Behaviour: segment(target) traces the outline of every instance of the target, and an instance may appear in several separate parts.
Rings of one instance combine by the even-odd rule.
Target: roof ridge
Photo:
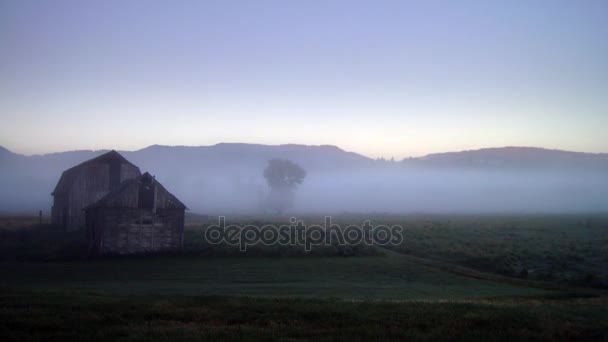
[[[72,182],[72,180],[66,179],[76,170],[82,167],[96,162],[102,160],[106,158],[117,158],[121,163],[125,163],[131,165],[139,170],[139,167],[128,160],[118,152],[115,150],[111,150],[111,151],[104,153],[90,159],[84,161],[63,171],[58,182],[56,186],[51,194],[54,195],[60,192],[65,192],[64,188],[68,187]]]
[[[97,201],[85,207],[84,209],[99,207],[104,205],[108,201],[114,198],[119,195],[132,185],[132,184],[140,182],[144,178],[151,178],[155,184],[156,184],[164,191],[165,191],[172,201],[174,201],[180,206],[182,206],[186,209],[188,209],[185,204],[169,191],[152,175],[146,171],[138,177],[126,180],[120,183],[118,187],[105,195]]]

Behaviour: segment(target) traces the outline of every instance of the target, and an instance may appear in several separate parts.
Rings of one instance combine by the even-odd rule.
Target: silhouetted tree
[[[306,176],[306,171],[299,165],[288,160],[278,159],[273,159],[269,161],[263,174],[270,189],[267,204],[268,207],[276,211],[280,215],[285,209],[292,208],[297,186],[301,184]]]

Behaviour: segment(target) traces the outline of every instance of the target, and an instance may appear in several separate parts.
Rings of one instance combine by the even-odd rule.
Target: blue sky
[[[512,145],[608,153],[608,1],[170,1],[0,1],[0,145],[25,154],[81,149],[137,149],[153,144],[178,145],[207,145],[222,142],[332,144],[370,156],[401,157],[437,152]]]

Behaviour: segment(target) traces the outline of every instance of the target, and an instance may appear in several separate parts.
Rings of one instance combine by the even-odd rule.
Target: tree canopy
[[[263,173],[269,187],[270,191],[268,198],[267,205],[278,212],[279,214],[293,205],[296,187],[301,184],[306,176],[306,171],[299,165],[288,160],[280,159],[273,159],[269,161],[267,166]]]

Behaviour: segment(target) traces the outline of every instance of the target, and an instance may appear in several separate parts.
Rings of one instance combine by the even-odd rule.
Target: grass
[[[392,249],[400,252],[425,258],[461,265],[479,270],[513,277],[562,282],[581,286],[608,287],[608,217],[604,215],[570,216],[553,216],[447,216],[404,218],[400,222],[406,227],[403,244]]]
[[[375,225],[399,225],[404,227],[404,243],[391,248],[397,252],[426,259],[465,267],[509,277],[558,282],[587,287],[608,288],[608,215],[411,215],[407,216],[387,215],[356,215],[351,214],[333,217],[333,222],[345,227],[350,224],[361,224],[368,219]],[[323,247],[312,251],[318,255],[374,255],[370,248],[349,249],[335,249]],[[188,240],[190,250],[202,250],[209,247],[200,242],[205,222],[198,222],[189,231]],[[236,217],[230,221],[242,226],[253,222],[260,226],[269,223],[277,225],[285,224],[287,218]],[[279,248],[268,250],[259,249],[257,254],[266,255],[302,255],[302,247],[284,251]],[[307,224],[323,224],[324,217],[307,216],[300,218]]]
[[[180,341],[209,340],[307,340],[329,341],[342,340],[356,341],[379,340],[468,340],[472,341],[539,340],[608,340],[608,303],[605,298],[571,299],[555,298],[482,301],[451,301],[431,302],[417,301],[395,302],[351,302],[332,299],[327,300],[286,298],[280,299],[204,296],[115,296],[54,292],[37,293],[4,291],[0,296],[0,338],[4,341],[57,341],[76,340],[99,341]]]
[[[306,257],[265,258],[261,257],[224,257],[216,258],[194,257],[143,257],[67,262],[0,262],[0,271],[5,275],[0,282],[0,286],[23,289],[54,290],[79,290],[118,294],[176,294],[199,295],[229,295],[275,297],[335,298],[365,300],[382,300],[468,298],[535,295],[544,294],[546,290],[491,280],[476,279],[423,265],[392,252],[389,256],[345,258]]]
[[[350,223],[360,224],[368,218],[375,224],[399,224],[405,227],[405,243],[388,250],[373,248],[343,250],[325,249],[311,255],[292,249],[255,248],[247,255],[206,244],[202,239],[204,220],[189,223],[184,253],[174,255],[138,256],[89,260],[84,256],[83,234],[78,232],[66,234],[28,217],[0,218],[0,341],[123,340],[127,341],[224,339],[231,340],[393,340],[416,339],[443,340],[553,340],[557,339],[608,340],[608,298],[602,286],[608,269],[608,218],[601,216],[393,216],[381,215],[368,217],[348,215],[335,218],[334,222],[343,225]],[[285,222],[285,218],[243,218],[234,221],[241,225]],[[302,218],[308,224],[323,222],[323,217]]]

